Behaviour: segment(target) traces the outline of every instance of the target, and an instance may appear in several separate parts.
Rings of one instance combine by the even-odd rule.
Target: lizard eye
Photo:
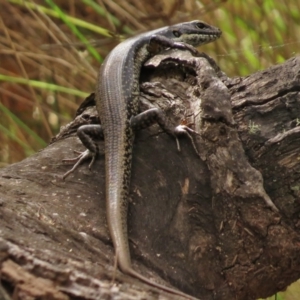
[[[181,35],[181,33],[179,31],[175,30],[174,29],[173,34],[175,37],[180,37]]]
[[[204,23],[198,22],[197,24],[196,22],[196,27],[200,29],[204,29],[206,27]]]

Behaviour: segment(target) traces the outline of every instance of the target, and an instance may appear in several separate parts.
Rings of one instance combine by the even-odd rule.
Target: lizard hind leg
[[[79,165],[80,165],[86,160],[90,158],[91,158],[91,161],[89,165],[89,169],[91,169],[96,157],[99,153],[99,149],[97,144],[94,139],[98,138],[103,139],[103,130],[101,126],[102,125],[84,125],[80,127],[79,127],[77,131],[77,134],[83,145],[87,148],[84,152],[74,151],[75,153],[79,154],[77,157],[69,159],[63,159],[63,162],[75,162],[74,166],[68,171],[63,175],[63,180],[77,169]]]

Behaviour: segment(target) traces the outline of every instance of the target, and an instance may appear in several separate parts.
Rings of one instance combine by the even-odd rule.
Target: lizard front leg
[[[192,143],[194,149],[198,156],[200,156],[196,146],[192,137],[190,134],[191,133],[199,134],[189,127],[185,125],[180,125],[173,127],[168,121],[164,111],[159,108],[151,108],[137,115],[132,117],[130,121],[131,126],[135,131],[137,130],[146,128],[156,123],[161,127],[163,131],[170,135],[174,137],[176,141],[178,151],[180,151],[180,146],[178,136],[183,134],[189,137]]]
[[[174,40],[164,36],[160,35],[153,35],[150,40],[148,46],[148,51],[153,55],[154,55],[160,52],[165,49],[169,48],[173,49],[186,50],[190,51],[192,54],[197,56],[199,53],[197,49],[191,45],[183,42],[178,42]]]

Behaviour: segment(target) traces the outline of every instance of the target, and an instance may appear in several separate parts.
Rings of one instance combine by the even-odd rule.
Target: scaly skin
[[[88,157],[94,158],[97,153],[97,147],[88,136],[88,130],[99,135],[104,134],[105,146],[106,188],[106,205],[108,226],[115,250],[118,265],[122,272],[131,275],[152,286],[176,295],[191,299],[194,298],[174,289],[153,282],[132,269],[127,232],[127,212],[134,132],[139,122],[145,117],[150,116],[140,127],[145,127],[145,123],[152,124],[151,118],[156,120],[165,131],[175,137],[176,130],[168,128],[165,124],[160,111],[153,109],[138,116],[139,108],[139,79],[141,67],[146,60],[160,51],[167,48],[174,48],[186,50],[197,53],[193,46],[199,46],[213,41],[220,37],[221,31],[217,28],[200,21],[192,21],[162,28],[142,34],[124,41],[114,48],[106,58],[100,69],[96,90],[96,104],[102,126],[86,126],[77,133],[88,150],[78,157],[78,162],[70,171],[65,174],[64,178],[74,171],[81,161]]]
[[[105,147],[106,182],[106,200],[107,218],[109,229],[116,253],[118,266],[123,272],[131,275],[151,285],[175,294],[186,297],[188,296],[177,291],[155,283],[144,277],[132,269],[128,240],[127,225],[127,216],[128,198],[134,133],[130,123],[130,119],[138,114],[139,108],[139,78],[142,65],[152,54],[146,50],[152,36],[162,36],[177,42],[187,43],[196,46],[210,42],[216,39],[220,36],[221,32],[216,28],[199,21],[193,21],[159,29],[142,34],[124,41],[113,49],[107,57],[100,69],[96,94],[96,104],[104,133]],[[173,36],[175,31],[182,35],[178,37]]]

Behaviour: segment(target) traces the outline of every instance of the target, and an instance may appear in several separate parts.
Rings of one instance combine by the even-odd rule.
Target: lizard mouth
[[[184,42],[189,44],[193,46],[198,46],[209,43],[217,39],[221,36],[222,32],[221,31],[217,31],[212,33],[212,32],[200,34],[199,33],[191,34],[187,34],[184,39]]]

